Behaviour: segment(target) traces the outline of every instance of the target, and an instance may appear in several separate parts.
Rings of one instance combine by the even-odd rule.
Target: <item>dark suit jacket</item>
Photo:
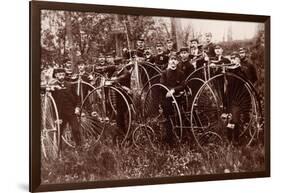
[[[207,53],[208,57],[215,57],[216,55],[214,49],[214,45],[211,41],[211,43],[204,46],[204,48],[203,48],[206,53]]]
[[[182,70],[184,74],[184,78],[186,79],[195,69],[193,65],[191,64],[189,60],[185,60],[187,61],[183,61],[178,64],[180,69]]]
[[[169,57],[163,53],[161,54],[157,54],[155,57],[155,63],[159,68],[163,70],[164,69],[166,69],[169,59]]]
[[[178,68],[175,70],[167,69],[162,72],[160,80],[160,83],[166,86],[170,89],[174,89],[175,90],[175,94],[177,94],[181,91],[184,90],[184,86],[185,86],[184,82],[185,78],[184,77],[184,73]]]
[[[56,90],[52,92],[52,94],[54,98],[58,109],[59,117],[61,117],[63,119],[67,116],[72,116],[74,115],[75,107],[79,106],[79,98],[75,92],[75,89],[73,89],[73,85],[71,83],[64,81],[66,82],[61,82],[57,81],[53,84],[61,87],[61,89],[54,89]]]
[[[242,60],[241,61],[241,67],[243,72],[248,80],[249,80],[253,83],[255,83],[258,79],[257,75],[257,71],[254,65],[250,63],[248,59],[246,58]]]

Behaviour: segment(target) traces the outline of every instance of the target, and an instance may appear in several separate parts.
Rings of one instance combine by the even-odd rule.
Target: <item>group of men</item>
[[[247,54],[247,50],[241,47],[238,51],[231,54],[230,58],[223,55],[223,49],[221,45],[212,43],[212,33],[205,33],[205,44],[201,46],[198,39],[191,39],[188,47],[181,47],[177,52],[174,47],[174,43],[171,38],[166,41],[166,49],[162,42],[158,42],[155,47],[156,54],[153,54],[151,48],[145,46],[144,38],[139,38],[136,43],[136,50],[123,49],[123,58],[114,60],[114,64],[109,64],[104,56],[99,57],[98,63],[94,65],[91,71],[87,70],[85,61],[81,59],[77,62],[78,75],[86,82],[91,83],[92,79],[93,79],[92,72],[97,72],[127,88],[130,89],[130,70],[122,67],[125,60],[136,58],[140,61],[146,61],[158,67],[162,70],[160,82],[171,90],[164,95],[168,102],[163,102],[163,108],[166,119],[169,119],[171,108],[170,98],[172,95],[176,95],[185,88],[185,79],[193,72],[205,64],[213,65],[222,64],[231,64],[233,67],[232,71],[237,71],[254,84],[257,80],[256,67],[250,63]],[[80,112],[80,105],[79,101],[71,89],[61,89],[67,87],[71,87],[66,83],[76,79],[78,77],[72,72],[71,65],[72,67],[71,61],[68,59],[64,61],[63,68],[54,69],[53,76],[54,80],[53,85],[60,85],[54,92],[55,100],[59,107],[60,116],[63,122],[63,126],[64,128],[67,122],[71,126],[76,144],[81,144],[81,138],[79,133],[78,124],[76,117]],[[120,116],[117,115],[118,129],[124,129],[125,119],[122,112],[118,112]],[[171,125],[168,121],[166,125],[167,141],[168,143],[172,143]],[[121,104],[120,109],[121,111],[123,109]],[[67,106],[70,108],[65,108]]]

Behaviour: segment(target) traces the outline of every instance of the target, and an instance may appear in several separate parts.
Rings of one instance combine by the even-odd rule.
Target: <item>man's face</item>
[[[114,63],[114,58],[110,56],[109,55],[106,59],[106,61],[110,63]]]
[[[247,56],[246,55],[245,51],[240,51],[239,54],[241,59],[243,59]]]
[[[65,77],[65,72],[58,72],[60,73],[56,73],[55,77],[61,82],[64,81]]]
[[[215,48],[215,54],[218,55],[222,55],[223,50],[221,49],[223,48]]]
[[[102,67],[105,63],[105,58],[104,57],[100,57],[98,60],[100,65],[102,65]]]
[[[190,46],[194,48],[197,48],[198,46],[198,42],[196,41],[191,41],[191,45]]]
[[[144,52],[146,58],[149,58],[151,55],[151,49],[146,49]]]
[[[137,49],[139,49],[143,50],[144,48],[144,41],[140,40],[138,40],[137,43]]]
[[[208,35],[206,35],[205,38],[206,42],[209,43],[211,42],[212,38],[212,36]]]
[[[168,68],[172,70],[176,70],[177,66],[177,64],[180,62],[175,58],[173,57],[169,59]]]
[[[79,72],[80,72],[84,71],[85,67],[85,64],[84,63],[80,63],[79,65],[78,63],[78,68]]]
[[[180,55],[183,60],[186,60],[188,58],[189,54],[187,51],[182,51],[181,50]]]
[[[167,48],[168,50],[172,50],[173,48],[173,42],[172,41],[168,41],[167,44]]]
[[[160,55],[163,51],[163,46],[161,45],[157,45],[156,48],[157,51]]]

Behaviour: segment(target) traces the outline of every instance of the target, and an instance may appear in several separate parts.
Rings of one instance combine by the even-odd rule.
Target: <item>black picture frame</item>
[[[143,185],[156,184],[177,183],[201,181],[223,180],[232,179],[270,177],[270,16],[222,13],[191,11],[176,10],[162,9],[115,6],[84,4],[64,3],[40,1],[30,1],[29,6],[30,30],[29,37],[30,43],[29,47],[30,53],[29,57],[30,63],[29,67],[30,71],[29,83],[30,87],[29,107],[30,139],[29,149],[30,147],[29,162],[30,173],[29,176],[29,191],[34,192],[68,190],[96,188],[113,187]],[[40,12],[42,9],[55,10],[65,10],[72,11],[89,12],[94,11],[96,12],[107,13],[141,15],[177,17],[185,18],[208,19],[219,20],[238,21],[257,22],[264,23],[265,27],[265,99],[265,111],[264,115],[265,123],[265,170],[260,172],[240,173],[219,174],[191,176],[139,179],[104,181],[91,182],[67,184],[58,184],[42,185],[40,181],[40,128],[40,101],[40,64],[40,35]]]

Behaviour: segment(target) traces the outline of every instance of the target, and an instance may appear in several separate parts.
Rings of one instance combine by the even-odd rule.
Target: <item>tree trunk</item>
[[[183,42],[184,40],[181,24],[179,20],[180,19],[172,18],[171,19],[171,32],[173,41],[177,43],[176,44],[175,48],[178,49],[183,46]]]
[[[75,51],[73,42],[72,27],[71,20],[71,16],[70,12],[66,11],[65,14],[66,24],[65,22],[66,32],[66,37],[67,43],[68,41],[67,47],[69,51],[69,56],[72,63],[72,68],[74,71],[75,65]]]

